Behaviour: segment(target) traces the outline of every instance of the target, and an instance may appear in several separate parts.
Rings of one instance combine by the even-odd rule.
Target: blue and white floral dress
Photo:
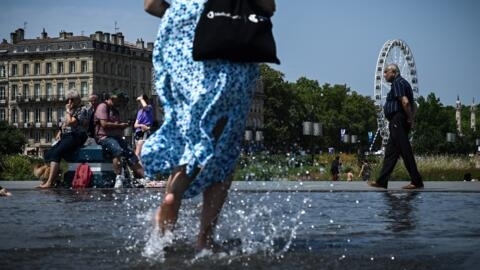
[[[165,119],[160,129],[150,136],[143,146],[141,156],[147,178],[160,174],[171,173],[173,169],[179,166],[186,165],[188,175],[193,176],[197,168],[201,168],[183,197],[190,198],[199,194],[212,184],[224,181],[233,173],[238,159],[246,120],[253,95],[254,85],[258,78],[259,72],[258,65],[251,63],[234,63],[222,60],[195,62],[192,57],[192,50],[195,27],[201,13],[205,0],[174,0],[161,20],[153,52],[153,62],[155,74],[155,87],[164,109]],[[213,135],[214,128],[221,119],[228,119],[225,127],[217,141]]]

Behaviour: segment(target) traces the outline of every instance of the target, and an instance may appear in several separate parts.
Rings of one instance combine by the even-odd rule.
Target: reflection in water
[[[398,232],[414,230],[416,226],[416,219],[414,211],[416,207],[414,199],[416,198],[419,193],[414,191],[415,192],[400,192],[402,193],[388,192],[384,193],[385,195],[386,203],[389,208],[385,214],[385,216],[388,220],[386,229],[394,232]]]

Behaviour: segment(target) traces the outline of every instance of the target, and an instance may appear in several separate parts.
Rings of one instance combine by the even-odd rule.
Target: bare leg
[[[59,169],[59,163],[54,161],[53,161],[51,162],[50,163],[50,171],[49,176],[47,181],[41,185],[37,186],[40,188],[50,188],[56,179]]]
[[[226,199],[232,181],[232,177],[229,177],[225,182],[219,183],[213,185],[204,191],[203,196],[203,206],[201,216],[199,233],[197,239],[196,250],[208,249],[212,249],[214,244],[213,239],[213,232],[218,220],[219,215]]]
[[[136,163],[130,167],[132,169],[135,178],[143,178],[144,176],[144,171],[143,166],[139,163],[141,162],[138,162]]]
[[[114,157],[112,161],[112,165],[113,165],[114,172],[116,175],[120,175],[122,170],[121,166],[121,162],[119,157]]]
[[[141,150],[145,141],[143,140],[138,140],[137,144],[136,142],[135,154],[136,154],[138,158],[140,158]]]
[[[191,181],[191,180],[186,173],[186,168],[183,166],[176,169],[169,178],[167,183],[165,197],[163,201],[157,211],[156,220],[159,227],[162,233],[173,230],[177,220],[183,194],[187,189]]]

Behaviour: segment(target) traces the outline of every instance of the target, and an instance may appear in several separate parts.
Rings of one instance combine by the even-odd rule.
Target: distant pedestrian
[[[332,176],[332,181],[338,181],[339,179],[339,172],[341,164],[340,161],[340,157],[338,156],[336,156],[334,160],[333,160],[331,165],[330,172]]]
[[[135,150],[135,154],[140,157],[141,150],[146,139],[150,136],[153,123],[154,119],[153,114],[153,108],[151,104],[149,104],[149,99],[147,95],[143,94],[136,99],[139,103],[139,108],[137,112],[136,119],[134,124],[135,132],[135,137],[134,135],[136,145]]]
[[[347,175],[347,181],[353,181],[354,179],[354,175],[351,169],[349,170],[348,171],[346,175]]]
[[[361,169],[358,176],[360,178],[364,181],[366,181],[370,180],[371,173],[371,169],[370,165],[366,159],[364,159],[362,164]]]

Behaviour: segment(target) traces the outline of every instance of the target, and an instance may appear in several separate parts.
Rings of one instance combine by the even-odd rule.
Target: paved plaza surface
[[[261,181],[233,181],[232,190],[243,191],[256,191],[260,192],[275,191],[282,191],[286,192],[290,191],[315,192],[346,191],[371,192],[383,192],[387,189],[369,187],[365,181],[354,181],[350,182],[342,181]],[[462,181],[425,181],[425,188],[417,190],[423,192],[480,192],[480,181],[474,181],[470,182]],[[0,181],[0,186],[4,187],[10,190],[21,189],[33,189],[40,184],[40,181]],[[390,181],[388,190],[411,192],[410,190],[403,190],[401,187],[410,183],[406,181]]]

